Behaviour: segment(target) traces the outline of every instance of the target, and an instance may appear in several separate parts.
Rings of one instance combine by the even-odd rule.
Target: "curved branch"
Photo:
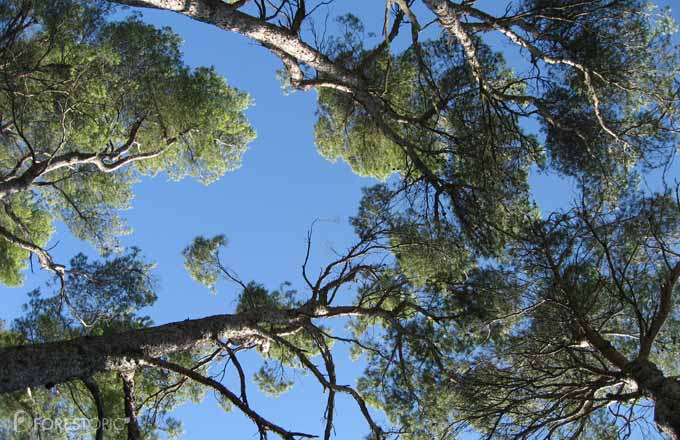
[[[91,377],[86,377],[81,379],[81,380],[88,390],[92,396],[96,409],[97,413],[98,423],[96,432],[95,437],[96,440],[104,440],[105,413],[103,399],[101,393],[97,384]]]
[[[144,360],[147,364],[155,366],[181,374],[197,382],[214,389],[226,398],[254,422],[260,430],[268,430],[274,432],[287,440],[295,440],[296,437],[303,438],[312,438],[317,437],[312,435],[304,433],[288,431],[261,416],[221,383],[209,377],[204,376],[196,371],[185,368],[177,364],[157,358],[146,357]]]

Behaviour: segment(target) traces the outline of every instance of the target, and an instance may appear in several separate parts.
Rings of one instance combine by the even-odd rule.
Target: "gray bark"
[[[141,440],[142,437],[139,425],[137,420],[136,407],[136,400],[134,376],[134,371],[121,372],[121,378],[123,383],[124,395],[124,405],[125,415],[128,420],[127,425],[128,440]]]
[[[305,89],[309,86],[329,87],[352,95],[372,116],[385,135],[402,148],[415,167],[425,176],[430,184],[438,190],[442,189],[441,182],[421,159],[415,146],[400,135],[388,124],[384,115],[399,123],[414,123],[398,114],[378,97],[372,94],[362,78],[357,73],[348,70],[305,43],[295,34],[287,30],[241,12],[221,0],[111,0],[112,2],[126,5],[167,10],[175,12],[229,31],[238,33],[257,41],[277,55],[285,64],[296,86]],[[298,63],[302,63],[316,70],[324,80],[320,82],[316,80],[304,81]]]
[[[665,377],[662,371],[653,363],[649,361],[639,361],[631,363],[627,369],[642,391],[651,396],[655,403],[654,420],[658,428],[673,440],[680,440],[680,382],[675,378]]]
[[[203,318],[172,323],[149,328],[138,329],[116,334],[93,337],[80,337],[73,340],[5,348],[0,348],[0,358],[3,364],[0,373],[0,393],[22,390],[28,387],[44,386],[49,387],[77,378],[88,377],[98,372],[109,371],[129,371],[141,364],[146,357],[156,358],[174,352],[186,350],[209,343],[217,337],[224,339],[246,339],[258,336],[257,323],[294,325],[299,319],[295,311],[253,311],[237,315],[217,315]]]
[[[185,15],[199,21],[217,26],[222,29],[238,33],[257,41],[266,47],[275,48],[322,73],[339,81],[352,88],[361,88],[361,81],[354,75],[299,39],[296,34],[239,11],[227,3],[220,0],[113,0],[113,2],[126,5],[168,10]]]
[[[185,351],[221,340],[248,341],[262,342],[274,336],[280,336],[292,333],[300,329],[304,323],[313,318],[348,316],[384,316],[390,313],[378,308],[364,308],[356,306],[327,307],[311,301],[296,309],[283,310],[260,308],[234,315],[230,314],[216,315],[198,319],[193,319],[114,334],[94,337],[86,336],[71,340],[22,346],[0,348],[0,358],[3,364],[0,373],[0,394],[24,389],[28,387],[44,386],[49,387],[78,378],[87,377],[99,372],[110,371],[124,372],[133,370],[137,367],[148,365],[149,361],[174,352]]]

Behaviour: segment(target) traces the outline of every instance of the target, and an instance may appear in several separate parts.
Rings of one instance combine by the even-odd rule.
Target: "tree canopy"
[[[53,261],[44,248],[52,234],[52,223],[56,220],[66,223],[76,237],[89,241],[106,254],[117,247],[116,237],[127,230],[117,211],[129,206],[135,182],[142,176],[163,172],[173,179],[191,176],[207,183],[239,165],[241,155],[254,135],[243,114],[249,102],[247,95],[228,86],[225,80],[211,68],[190,69],[182,62],[179,38],[169,29],[156,29],[133,16],[122,21],[107,21],[109,7],[102,2],[58,1],[10,1],[0,5],[1,34],[0,67],[1,168],[0,192],[3,208],[0,217],[0,279],[7,284],[18,284],[29,253],[35,254],[44,268],[63,273],[63,267]]]
[[[284,439],[333,438],[337,396],[346,395],[363,415],[369,439],[455,439],[472,432],[481,438],[623,438],[659,435],[680,440],[679,322],[680,234],[680,187],[669,181],[680,128],[680,53],[671,40],[676,27],[669,13],[639,0],[509,0],[503,9],[485,8],[471,0],[387,0],[379,42],[367,33],[360,17],[350,14],[319,21],[332,2],[241,0],[118,0],[107,3],[72,1],[15,1],[1,7],[2,161],[5,177],[0,181],[2,282],[17,284],[29,253],[57,275],[52,291],[32,291],[25,315],[1,333],[0,413],[25,408],[33,419],[79,411],[101,421],[111,414],[125,414],[126,427],[95,429],[97,438],[154,438],[162,433],[177,435],[180,424],[169,416],[175,405],[213,390],[226,410],[237,410],[253,421],[262,439],[273,433]],[[156,300],[152,267],[135,248],[96,262],[78,254],[67,267],[55,263],[45,249],[55,218],[67,223],[74,234],[110,251],[121,224],[115,212],[129,202],[133,183],[142,175],[165,172],[174,179],[189,175],[208,182],[235,166],[253,134],[242,113],[249,98],[230,87],[213,69],[184,67],[177,38],[170,30],[153,28],[136,17],[111,22],[111,4],[168,10],[249,38],[281,60],[283,89],[317,92],[316,147],[325,159],[346,161],[355,173],[377,179],[365,192],[352,222],[357,241],[313,276],[307,268],[314,238],[311,229],[299,287],[285,282],[276,291],[242,279],[225,264],[226,236],[198,237],[184,249],[185,266],[192,278],[217,294],[223,280],[237,284],[241,290],[234,312],[155,326],[141,311]],[[295,372],[306,372],[324,388],[326,404],[319,432],[299,432],[281,420],[266,418],[250,402],[243,352],[256,352],[261,361],[252,380],[267,395],[276,396],[295,386]],[[530,174],[539,170],[572,180],[578,192],[578,201],[555,212],[541,212],[531,195]],[[337,372],[338,345],[349,345],[351,356],[363,358],[365,368],[351,386]],[[227,370],[239,379],[233,390],[222,379]],[[661,174],[654,189],[639,184]]]

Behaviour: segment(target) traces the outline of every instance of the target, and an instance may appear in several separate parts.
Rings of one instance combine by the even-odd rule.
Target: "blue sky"
[[[146,11],[144,19],[156,25],[169,26],[184,39],[185,60],[190,66],[213,65],[234,86],[249,93],[255,103],[246,113],[258,136],[245,156],[242,167],[209,186],[190,180],[170,182],[163,176],[145,180],[136,186],[133,208],[124,213],[134,233],[123,239],[123,244],[139,246],[148,259],[157,263],[156,274],[160,281],[157,304],[148,312],[157,324],[232,311],[238,291],[236,286],[223,285],[216,296],[191,280],[183,268],[181,250],[197,235],[225,234],[230,242],[223,259],[244,280],[255,280],[273,289],[285,280],[302,288],[300,267],[304,259],[307,229],[315,219],[321,219],[315,230],[310,268],[319,267],[333,257],[333,249],[342,250],[355,239],[346,219],[355,212],[363,188],[375,181],[354,175],[344,163],[330,163],[319,156],[314,147],[315,96],[313,92],[284,95],[274,73],[282,64],[265,50],[242,37],[166,12]],[[294,390],[277,399],[265,398],[253,389],[250,399],[254,408],[291,429],[317,432],[321,430],[325,396],[313,380],[308,377],[301,379]],[[183,421],[186,439],[225,437],[239,439],[258,438],[254,425],[238,413],[226,413],[210,398],[201,404],[184,406],[172,414]],[[336,421],[337,438],[361,438],[367,431],[365,424],[353,405],[341,396]],[[536,198],[543,208],[554,208],[570,199],[568,188],[550,176],[534,176]],[[4,304],[2,318],[8,320],[19,315],[28,291],[46,277],[30,275],[25,287],[0,289]],[[66,261],[77,252],[93,253],[92,248],[71,238],[63,226],[59,225],[53,252],[58,261]],[[384,2],[340,2],[360,16],[370,18],[368,29],[379,33]],[[360,365],[351,363],[338,352],[340,379],[351,382]],[[257,364],[254,356],[248,355],[243,362],[244,366]],[[661,5],[671,5],[677,1],[667,0]]]

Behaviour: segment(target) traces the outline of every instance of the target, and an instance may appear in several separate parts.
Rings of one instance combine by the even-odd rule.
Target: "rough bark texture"
[[[127,424],[128,440],[139,440],[142,438],[140,428],[137,420],[136,407],[136,402],[134,378],[134,371],[126,371],[121,373],[121,378],[123,383],[125,415],[128,420]]]
[[[267,47],[275,48],[322,73],[342,82],[353,88],[360,88],[361,84],[358,78],[302,41],[293,33],[269,23],[241,12],[221,0],[114,0],[115,3],[167,10],[183,14],[199,21],[214,25],[222,29],[238,33],[257,41]]]
[[[361,76],[344,68],[304,42],[296,35],[287,30],[241,12],[221,0],[111,0],[115,3],[127,5],[168,10],[185,15],[199,21],[213,25],[225,30],[238,33],[254,40],[271,50],[283,61],[297,86],[304,88],[303,82],[345,91],[350,94],[370,113],[385,135],[402,148],[417,170],[425,176],[430,184],[438,190],[442,189],[440,181],[422,160],[413,144],[398,134],[388,123],[384,116],[401,123],[410,123],[378,97],[372,95]],[[303,64],[315,69],[320,76],[330,80],[319,82],[315,80],[305,81],[301,80],[302,73],[297,63]]]
[[[355,306],[327,307],[311,301],[298,308],[285,310],[266,308],[260,308],[237,314],[224,314],[172,323],[114,334],[94,337],[86,336],[66,341],[0,348],[0,358],[4,362],[0,375],[0,394],[38,386],[50,387],[77,378],[89,377],[98,372],[109,371],[127,372],[141,365],[148,365],[148,359],[155,359],[174,352],[184,351],[220,340],[249,341],[260,341],[294,332],[310,319],[315,318],[347,316],[384,316],[387,312],[378,308],[363,308]]]
[[[655,402],[655,409],[654,420],[660,430],[674,440],[680,440],[680,382],[674,378],[665,377],[662,371],[653,363],[647,360],[638,360],[630,362],[607,341],[589,326],[583,325],[584,330],[589,342],[594,347],[613,364],[620,368],[637,383],[638,387]]]
[[[642,390],[649,394],[655,402],[655,407],[654,420],[660,430],[674,440],[680,440],[680,383],[677,379],[665,377],[661,370],[654,363],[647,361],[633,362],[628,368],[630,373]]]
[[[144,357],[158,357],[174,352],[190,349],[211,341],[218,337],[224,339],[242,339],[258,335],[257,323],[280,324],[292,324],[298,319],[291,311],[272,311],[260,312],[254,311],[237,315],[217,315],[199,319],[189,320],[115,334],[95,337],[81,337],[73,340],[0,349],[0,358],[4,364],[0,374],[0,394],[24,389],[28,387],[43,386],[50,387],[77,378],[88,377],[95,373],[103,371],[126,371],[134,369]]]

